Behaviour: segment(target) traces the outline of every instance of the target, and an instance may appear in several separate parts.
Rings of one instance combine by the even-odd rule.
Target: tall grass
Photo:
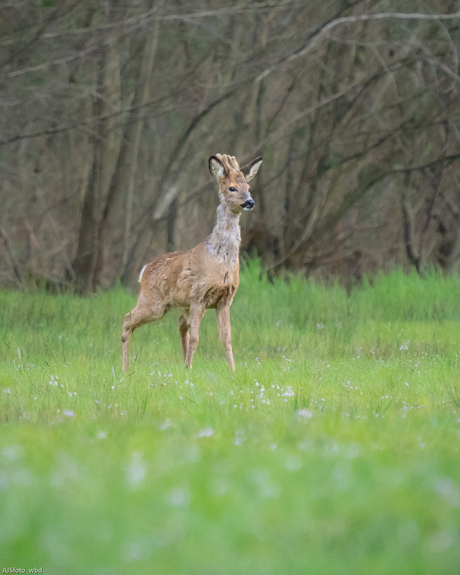
[[[397,271],[379,276],[348,293],[338,285],[320,285],[295,277],[270,282],[254,260],[244,266],[232,313],[233,343],[237,372],[230,372],[218,338],[214,312],[206,313],[192,371],[183,369],[176,314],[170,313],[161,322],[136,330],[131,344],[132,369],[121,373],[121,325],[124,314],[135,305],[135,297],[120,288],[85,299],[66,294],[0,292],[0,567],[42,568],[46,574],[191,573],[303,573],[457,573],[460,562],[460,488],[459,441],[460,377],[457,364],[460,343],[459,278],[432,274],[423,279]]]

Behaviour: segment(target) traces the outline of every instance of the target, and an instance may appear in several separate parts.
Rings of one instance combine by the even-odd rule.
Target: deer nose
[[[255,203],[253,199],[249,199],[241,205],[244,210],[252,210],[254,207]]]

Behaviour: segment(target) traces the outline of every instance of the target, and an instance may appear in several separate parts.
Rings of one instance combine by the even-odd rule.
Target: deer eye
[[[234,187],[230,187],[229,190],[233,192],[237,192],[238,190]]]

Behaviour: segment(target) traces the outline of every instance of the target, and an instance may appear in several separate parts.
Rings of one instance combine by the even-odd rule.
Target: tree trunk
[[[178,209],[178,201],[177,196],[171,204],[169,210],[167,220],[167,251],[171,252],[175,250],[175,226],[177,221]]]
[[[420,272],[421,263],[420,258],[420,250],[417,244],[415,225],[415,216],[409,194],[409,189],[411,186],[411,172],[406,172],[404,179],[403,188],[401,199],[401,205],[404,225],[403,230],[405,247],[408,258],[412,265],[416,267],[417,272]]]
[[[154,59],[158,41],[160,19],[155,21],[153,32],[146,38],[143,52],[142,61],[137,74],[136,90],[131,105],[135,117],[127,119],[126,129],[122,139],[121,147],[116,166],[111,182],[99,230],[99,239],[97,260],[94,281],[96,286],[104,284],[111,285],[117,276],[122,274],[126,266],[128,259],[132,214],[132,206],[139,149],[145,114],[145,105],[147,101],[149,92],[149,80],[152,74]],[[113,260],[108,259],[111,254],[115,256]]]
[[[77,289],[84,291],[92,290],[96,263],[98,239],[98,227],[100,219],[101,203],[107,192],[114,169],[119,147],[119,136],[112,130],[114,118],[101,119],[94,125],[90,145],[90,154],[94,157],[90,175],[85,187],[76,255],[73,264],[76,280]],[[108,46],[101,43],[97,74],[97,91],[100,95],[96,96],[92,111],[92,116],[101,118],[111,112],[119,104],[120,90],[120,65],[117,47],[115,42],[111,42]]]
[[[460,219],[457,213],[457,217],[455,219],[457,227],[455,233],[455,238],[452,245],[448,259],[447,266],[447,270],[449,274],[453,273],[458,272],[459,263],[460,259]],[[460,205],[460,190],[457,190],[457,197]]]

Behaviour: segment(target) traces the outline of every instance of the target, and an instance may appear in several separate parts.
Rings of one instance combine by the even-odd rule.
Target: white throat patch
[[[216,257],[219,262],[229,264],[234,268],[238,265],[241,236],[239,222],[239,214],[235,215],[221,205],[217,209],[217,222],[207,243],[207,247],[208,251],[211,255]]]

